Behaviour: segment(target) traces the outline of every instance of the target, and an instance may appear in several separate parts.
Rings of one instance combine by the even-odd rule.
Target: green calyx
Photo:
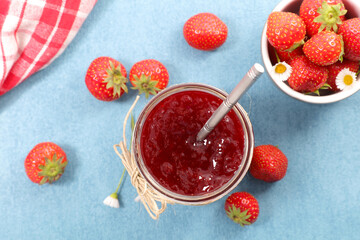
[[[343,38],[340,34],[339,37],[340,35],[341,48],[341,52],[339,56],[339,60],[342,64],[343,60],[343,57],[345,53],[344,52],[344,43]]]
[[[323,86],[316,90],[312,92],[308,92],[304,94],[309,95],[313,95],[320,96],[320,91],[318,90],[326,90],[331,88],[332,87],[328,84],[326,82]]]
[[[285,50],[287,52],[291,52],[297,48],[303,45],[305,42],[306,41],[302,40],[301,41],[294,43],[290,48]]]
[[[116,95],[120,96],[121,94],[121,89],[125,91],[124,92],[128,93],[128,89],[126,85],[127,81],[128,81],[126,77],[121,73],[121,67],[120,63],[115,69],[115,67],[112,61],[109,61],[110,67],[110,69],[106,69],[107,74],[108,76],[103,80],[105,81],[102,82],[107,83],[106,88],[108,89],[113,88],[113,97],[117,96]]]
[[[63,173],[67,164],[67,161],[66,161],[62,163],[63,159],[63,157],[57,158],[57,154],[55,152],[52,158],[52,159],[45,157],[45,163],[44,165],[40,165],[39,168],[41,170],[38,174],[38,175],[43,177],[39,184],[41,185],[45,183],[51,183],[58,180]]]
[[[342,2],[336,5],[330,5],[325,1],[323,1],[321,6],[317,11],[320,15],[314,19],[314,22],[318,23],[322,23],[322,24],[319,29],[319,32],[323,31],[325,28],[328,32],[329,31],[333,30],[335,32],[339,31],[338,30],[338,24],[342,24],[342,19],[341,21],[340,16],[346,15],[347,11],[348,10],[340,10],[343,6]]]
[[[151,79],[151,76],[147,76],[144,74],[141,75],[140,78],[136,75],[134,74],[133,76],[135,80],[132,82],[135,86],[131,88],[139,90],[139,94],[145,93],[145,97],[148,98],[149,96],[149,94],[155,95],[161,90],[155,86],[158,84],[158,81],[155,81]]]
[[[332,87],[328,84],[326,83],[319,89],[328,89]]]
[[[330,85],[327,83],[326,83],[319,89],[332,89],[331,85]]]
[[[251,223],[246,219],[248,219],[252,216],[249,214],[248,213],[248,209],[242,212],[241,212],[240,208],[236,208],[235,206],[231,206],[228,211],[226,211],[228,217],[234,221],[235,223],[239,224],[243,227],[246,225],[250,225]]]

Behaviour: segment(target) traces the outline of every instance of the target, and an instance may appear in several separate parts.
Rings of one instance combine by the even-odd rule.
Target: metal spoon
[[[196,139],[199,142],[204,140],[216,126],[226,115],[238,101],[241,97],[252,85],[262,74],[264,72],[264,68],[259,64],[255,63],[250,69],[247,73],[218,108],[217,109],[208,120],[199,132]]]

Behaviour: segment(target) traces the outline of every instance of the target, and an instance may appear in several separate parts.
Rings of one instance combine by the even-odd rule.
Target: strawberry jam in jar
[[[133,152],[135,160],[141,174],[145,179],[147,183],[165,197],[175,202],[185,204],[207,204],[220,198],[236,187],[248,170],[251,161],[254,143],[252,127],[249,119],[243,108],[237,103],[233,108],[208,136],[204,141],[196,142],[196,135],[209,118],[227,96],[225,92],[210,86],[201,84],[190,83],[181,84],[165,89],[153,98],[142,111],[137,121],[133,135]]]

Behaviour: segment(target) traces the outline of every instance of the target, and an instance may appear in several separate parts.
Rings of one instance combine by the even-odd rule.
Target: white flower
[[[275,76],[277,80],[282,81],[287,81],[290,76],[292,72],[292,67],[288,64],[285,62],[279,62],[272,67],[271,72],[272,73],[271,75]]]
[[[113,208],[119,208],[119,202],[118,198],[117,193],[112,193],[111,195],[106,198],[105,199],[103,202],[104,204]]]
[[[337,76],[335,82],[338,89],[343,90],[350,89],[355,85],[356,81],[356,73],[351,71],[347,68],[341,70]]]

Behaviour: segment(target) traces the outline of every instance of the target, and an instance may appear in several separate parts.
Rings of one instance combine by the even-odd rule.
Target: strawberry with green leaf
[[[258,202],[254,196],[247,192],[235,192],[228,197],[225,202],[225,210],[228,217],[236,223],[242,226],[249,225],[253,223],[257,220],[259,213],[259,206]]]
[[[276,49],[282,51],[292,51],[300,46],[304,44],[304,40],[306,33],[306,27],[304,22],[297,14],[289,12],[272,12],[269,16],[267,22],[267,28],[266,33],[269,43]]]
[[[160,62],[156,60],[152,59],[144,60],[138,62],[134,64],[130,71],[130,81],[133,86],[132,89],[138,89],[140,94],[144,93],[147,99],[151,93],[151,95],[155,95],[167,86],[169,81],[169,75],[167,70],[164,65]]]
[[[318,90],[324,86],[328,77],[328,69],[325,67],[319,66],[310,61],[307,57],[303,55],[296,58],[291,61],[292,72],[288,81],[289,86],[296,91],[304,93],[309,93],[314,92],[318,95]]]
[[[47,183],[52,183],[58,180],[64,172],[68,161],[65,153],[59,146],[54,143],[50,142],[44,142],[38,144],[30,151],[25,160],[24,164],[26,173],[29,178],[32,182],[37,183],[41,185]]]
[[[323,31],[316,34],[309,40],[304,44],[303,49],[304,54],[308,57],[310,61],[320,66],[327,66],[332,64],[338,61],[342,61],[344,53],[344,43],[341,36],[333,32],[329,31]]]
[[[319,32],[324,30],[337,32],[339,27],[345,19],[345,15],[347,12],[342,1],[343,0],[304,0],[300,7],[300,13],[299,11],[300,16],[304,21],[306,25],[306,31],[308,36],[311,37]]]
[[[346,20],[340,27],[339,32],[342,36],[344,41],[345,53],[344,57],[350,60],[355,61],[360,61],[360,18],[351,18],[353,19]]]
[[[85,82],[88,89],[93,96],[99,100],[106,101],[112,101],[120,98],[123,93],[129,91],[126,85],[127,81],[128,81],[126,77],[127,75],[125,67],[118,61],[112,58],[108,57],[99,57],[92,61],[86,73]]]

